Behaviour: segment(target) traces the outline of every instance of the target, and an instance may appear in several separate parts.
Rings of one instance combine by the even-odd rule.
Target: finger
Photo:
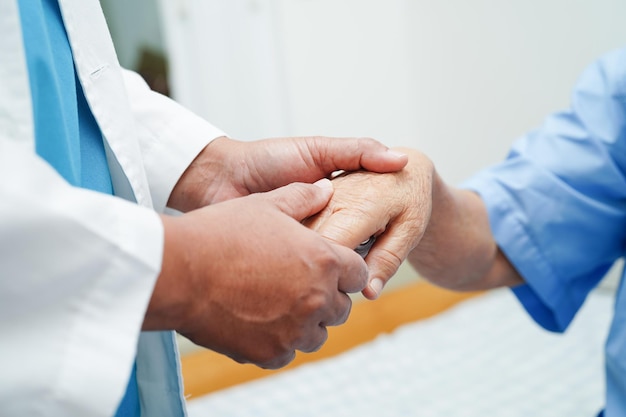
[[[317,325],[307,333],[307,338],[298,345],[297,349],[303,352],[308,353],[315,352],[321,348],[328,338],[328,332],[325,326],[321,325]]]
[[[305,335],[307,337],[298,344],[298,350],[305,352],[312,352],[316,351],[324,344],[328,337],[327,326],[337,326],[345,323],[351,310],[352,302],[351,298],[343,292],[337,291],[335,297],[322,317],[322,321]]]
[[[369,281],[366,288],[362,292],[367,299],[373,300],[379,297],[386,283],[392,278],[408,255],[411,248],[406,244],[407,239],[403,237],[404,233],[399,233],[396,228],[391,228],[382,235],[378,237],[376,242],[370,250],[366,260],[369,270]]]
[[[349,295],[341,291],[337,291],[332,304],[332,310],[329,311],[324,319],[320,324],[320,326],[337,326],[342,324],[346,322],[350,313],[352,306],[352,300]]]
[[[379,234],[385,230],[388,221],[387,216],[376,216],[374,212],[365,213],[345,209],[331,213],[326,213],[326,210],[309,222],[305,224],[314,230],[330,241],[354,249],[372,237]]]
[[[368,267],[364,260],[353,250],[347,247],[331,243],[335,250],[335,252],[339,258],[338,283],[338,290],[344,293],[353,293],[362,291],[366,286],[368,282]]]
[[[263,194],[264,198],[268,199],[274,203],[281,211],[293,218],[300,221],[319,212],[327,205],[333,193],[333,187],[331,181],[326,179],[322,179],[313,184],[297,183],[293,183]]]
[[[327,174],[339,170],[354,170],[363,169],[376,172],[394,172],[402,169],[408,163],[408,156],[400,151],[390,149],[381,143],[371,138],[334,138],[319,137],[307,139],[307,145],[316,165],[322,168]]]

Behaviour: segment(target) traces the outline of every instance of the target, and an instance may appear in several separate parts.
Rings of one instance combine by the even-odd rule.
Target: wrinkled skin
[[[335,194],[325,209],[304,223],[333,242],[355,248],[370,236],[376,236],[376,240],[366,259],[369,269],[369,283],[362,293],[369,299],[377,298],[385,285],[394,274],[404,260],[408,259],[421,276],[442,287],[460,291],[519,285],[524,281],[496,245],[490,230],[487,211],[480,197],[473,192],[448,186],[441,180],[429,159],[417,150],[401,149],[410,159],[403,171],[381,174],[360,171],[350,172],[333,179]]]
[[[373,235],[377,239],[366,258],[370,271],[370,284],[363,292],[366,298],[375,299],[384,285],[395,273],[411,251],[418,245],[430,220],[432,205],[432,185],[433,167],[431,162],[420,154],[412,152],[407,166],[402,171],[385,174],[375,174],[364,171],[351,172],[333,179],[335,193],[327,207],[315,216],[307,220],[305,224],[332,241],[353,248]]]

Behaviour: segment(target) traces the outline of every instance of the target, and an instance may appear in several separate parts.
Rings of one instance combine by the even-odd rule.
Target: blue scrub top
[[[34,121],[36,152],[59,172],[70,184],[108,194],[113,194],[111,179],[107,163],[102,135],[88,105],[74,67],[72,53],[57,0],[19,0],[19,6],[32,99]],[[117,411],[117,417],[140,417],[140,407],[136,375],[136,367],[133,368],[126,393]]]
[[[513,289],[514,293],[532,317],[547,330],[562,332],[567,328],[589,293],[600,281],[615,261],[626,254],[626,48],[608,54],[587,68],[573,91],[571,108],[548,117],[540,128],[526,135],[516,142],[505,161],[478,174],[463,185],[479,193],[487,206],[492,231],[499,246],[526,281],[525,285]],[[606,405],[603,416],[610,417],[626,416],[626,296],[623,274],[616,296],[615,311],[605,349],[606,363]]]
[[[37,153],[48,162],[71,184],[109,194],[113,192],[101,133],[89,108],[74,69],[72,54],[57,1],[53,0],[20,0],[19,5],[32,98],[35,127],[35,140]]]

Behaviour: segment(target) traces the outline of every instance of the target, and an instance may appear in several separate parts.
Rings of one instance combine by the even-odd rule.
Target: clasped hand
[[[421,153],[408,149],[402,149],[409,157],[409,161],[402,171],[380,174],[364,171],[349,172],[338,176],[333,180],[334,194],[330,202],[320,213],[306,221],[307,225],[332,242],[352,248],[367,240],[373,235],[376,239],[366,258],[369,269],[368,285],[363,291],[364,296],[370,299],[377,298],[388,280],[392,277],[409,254],[420,242],[431,219],[434,168],[431,161]]]
[[[176,330],[196,343],[227,355],[240,362],[250,362],[266,368],[281,367],[292,360],[296,350],[308,352],[318,349],[327,338],[326,326],[342,324],[349,314],[351,302],[346,293],[362,291],[368,281],[367,264],[350,247],[330,241],[301,224],[328,204],[333,192],[332,184],[325,178],[335,171],[364,169],[380,172],[397,171],[407,163],[406,156],[389,150],[372,139],[290,138],[250,142],[239,142],[221,137],[206,147],[181,178],[170,197],[169,206],[187,213],[178,217],[163,216],[165,243],[163,266],[144,320],[144,330],[169,329]]]

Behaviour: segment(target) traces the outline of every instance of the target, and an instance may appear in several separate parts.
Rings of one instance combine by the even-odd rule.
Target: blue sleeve
[[[516,142],[506,160],[471,177],[463,186],[479,193],[487,205],[491,227],[497,243],[527,283],[514,289],[515,294],[534,319],[545,328],[552,331],[564,331],[584,301],[589,291],[595,287],[611,266],[624,252],[626,219],[626,49],[609,53],[586,69],[574,90],[570,110],[550,115],[538,130],[531,132]]]

